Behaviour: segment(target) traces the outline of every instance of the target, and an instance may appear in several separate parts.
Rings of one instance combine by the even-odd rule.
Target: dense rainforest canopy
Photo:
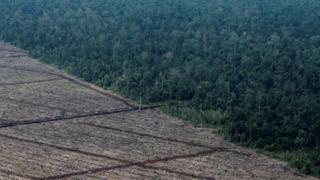
[[[307,173],[320,174],[320,0],[314,0],[104,0],[0,0],[0,38],[30,51],[33,56],[41,58],[44,62],[56,65],[86,80],[108,88],[112,88],[131,98],[141,97],[146,102],[178,102],[184,106],[184,111],[174,106],[168,111],[178,115],[182,112],[188,114],[198,113],[205,124],[220,127],[228,138],[236,142],[273,152],[293,152],[293,158],[289,154],[287,159],[298,168],[302,168]]]

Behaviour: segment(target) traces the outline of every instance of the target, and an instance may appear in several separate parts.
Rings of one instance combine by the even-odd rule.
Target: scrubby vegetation
[[[287,152],[295,155],[285,158],[295,166],[307,173],[319,175],[320,117],[320,2],[316,0],[259,0],[174,0],[97,0],[93,1],[85,0],[80,1],[70,0],[53,1],[37,0],[1,0],[0,5],[0,37],[4,40],[29,50],[36,57],[40,57],[44,62],[56,65],[88,81],[93,82],[107,88],[112,88],[131,98],[141,98],[146,102],[161,102],[176,101],[183,105],[179,108],[173,106],[167,110],[176,115],[194,114],[185,118],[199,122],[199,118],[204,117],[205,124],[219,126],[231,140],[271,152]]]

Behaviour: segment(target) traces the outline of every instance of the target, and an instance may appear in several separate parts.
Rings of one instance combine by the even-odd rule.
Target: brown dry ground
[[[240,147],[227,142],[207,129],[194,128],[181,120],[165,115],[155,108],[144,108],[140,110],[134,103],[94,86],[76,79],[55,69],[42,64],[27,56],[27,52],[5,44],[0,44],[0,179],[229,179],[282,179],[295,180],[316,178],[305,176],[288,167],[286,163],[258,154],[252,150]]]

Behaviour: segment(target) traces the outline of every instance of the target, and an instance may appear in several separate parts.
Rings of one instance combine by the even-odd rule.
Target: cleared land
[[[308,177],[288,168],[287,164],[258,154],[251,150],[239,147],[225,141],[213,134],[212,130],[195,128],[180,120],[166,115],[160,112],[154,107],[147,107],[139,109],[135,104],[113,94],[78,80],[28,57],[25,51],[13,47],[5,44],[0,44],[0,166],[0,179],[162,179],[286,179],[295,180],[316,178]]]

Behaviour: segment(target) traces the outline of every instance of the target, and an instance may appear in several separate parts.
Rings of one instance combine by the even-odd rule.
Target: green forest
[[[190,121],[196,125],[218,128],[227,139],[245,146],[255,148],[273,156],[286,160],[293,166],[308,174],[320,176],[320,12],[320,0],[145,0],[0,0],[0,39],[28,50],[32,56],[40,59],[44,62],[58,67],[85,80],[114,91],[133,99],[142,99],[144,103],[165,103],[169,105],[163,111]]]

